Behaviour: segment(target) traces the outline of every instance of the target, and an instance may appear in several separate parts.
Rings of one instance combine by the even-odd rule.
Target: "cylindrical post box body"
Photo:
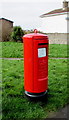
[[[29,97],[30,96],[34,97],[43,95],[47,92],[48,86],[48,36],[43,34],[35,33],[30,34],[24,35],[23,39],[24,41],[24,83],[25,95],[26,93]]]

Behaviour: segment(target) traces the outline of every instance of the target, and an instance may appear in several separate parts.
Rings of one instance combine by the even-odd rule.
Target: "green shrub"
[[[22,42],[22,37],[24,34],[24,33],[21,27],[19,26],[15,26],[14,25],[13,30],[11,34],[11,41],[20,42],[18,41]]]

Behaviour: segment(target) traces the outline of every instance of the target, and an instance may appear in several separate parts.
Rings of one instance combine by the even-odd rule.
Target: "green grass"
[[[0,42],[1,45],[2,43],[2,57],[5,58],[12,58],[10,57],[15,58],[23,58],[24,57],[23,54],[23,44],[22,43],[10,42],[1,42],[3,43]],[[49,47],[49,57],[67,57],[68,56],[69,58],[69,54],[67,54],[67,51],[69,53],[69,49],[67,49],[67,45],[61,44],[50,44]],[[69,45],[68,46],[69,48]]]
[[[2,116],[2,111],[1,113],[2,109],[2,60],[0,60],[0,120],[1,120]]]
[[[2,57],[5,58],[23,58],[23,44],[22,43],[12,42],[2,42]],[[1,44],[1,43],[0,42],[0,44]]]
[[[60,57],[65,58],[69,57],[69,54],[66,53],[69,53],[69,45],[61,44],[50,44],[49,47],[49,57],[58,57],[59,58]]]
[[[0,42],[0,57],[2,57],[2,42]]]
[[[33,102],[25,98],[24,93],[24,72],[23,61],[21,60],[3,60],[3,91],[3,95],[2,99],[3,99],[2,103],[3,111],[3,120],[15,120],[13,119],[19,120],[23,120],[27,118],[27,119],[40,118],[47,118],[49,114],[49,113],[54,112],[66,105],[69,101],[67,101],[68,97],[67,88],[67,60],[54,60],[50,59],[49,62],[49,83],[48,101],[45,100],[44,102],[39,101],[37,102]]]

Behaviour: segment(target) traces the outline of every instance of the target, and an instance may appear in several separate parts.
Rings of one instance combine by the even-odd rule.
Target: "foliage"
[[[11,40],[15,41],[15,42],[19,41],[22,42],[22,37],[24,34],[24,33],[21,27],[19,26],[15,26],[14,25],[13,30],[11,34]]]
[[[35,33],[34,32],[35,29],[32,29],[30,30],[25,30],[25,34]],[[37,33],[41,33],[44,34],[44,32],[40,31],[39,32],[36,28],[37,32]],[[46,34],[46,33],[45,32],[45,34]]]

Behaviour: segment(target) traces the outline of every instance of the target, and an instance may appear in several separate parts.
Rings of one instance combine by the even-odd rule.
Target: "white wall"
[[[68,17],[67,24],[67,31],[69,34],[69,14],[68,12],[67,17]]]
[[[69,19],[67,23],[66,17],[67,19],[67,15],[65,13],[64,15],[54,16],[42,18],[39,18],[43,20],[42,21],[41,25],[40,30],[46,33],[56,33],[54,32],[61,33],[67,33],[67,26],[69,26]]]
[[[49,40],[49,44],[69,44],[69,33],[47,33]]]

